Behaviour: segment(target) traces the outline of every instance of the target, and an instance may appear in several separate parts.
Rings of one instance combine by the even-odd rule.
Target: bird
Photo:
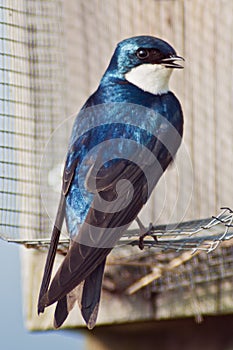
[[[78,301],[82,316],[88,328],[92,329],[96,325],[101,295],[101,288],[106,258],[123,234],[134,220],[138,222],[141,230],[144,226],[137,216],[147,201],[160,178],[174,158],[182,141],[183,129],[183,114],[181,104],[169,87],[169,82],[172,70],[183,68],[184,57],[178,56],[171,45],[162,39],[146,34],[125,39],[118,43],[108,66],[100,81],[98,88],[87,100],[76,117],[69,142],[63,175],[61,195],[46,261],[38,301],[38,314],[43,313],[46,307],[56,302],[54,317],[54,327],[58,328],[63,324],[76,301]],[[51,281],[52,271],[60,234],[64,220],[70,237],[70,246],[64,259]]]

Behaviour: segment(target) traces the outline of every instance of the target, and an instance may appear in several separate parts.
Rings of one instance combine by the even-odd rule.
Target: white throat
[[[165,93],[169,91],[169,81],[172,71],[172,69],[167,68],[162,65],[154,64],[142,64],[132,69],[124,75],[127,81],[135,85],[145,91],[149,92],[153,94],[161,94]]]

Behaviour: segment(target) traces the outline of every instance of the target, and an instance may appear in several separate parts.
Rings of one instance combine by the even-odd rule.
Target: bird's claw
[[[153,225],[154,224],[150,223],[148,229],[147,228],[146,232],[142,233],[139,238],[139,244],[138,242],[139,249],[143,250],[144,248],[144,238],[147,236],[151,235],[152,231]],[[156,237],[152,237],[156,240],[157,242],[157,238]]]

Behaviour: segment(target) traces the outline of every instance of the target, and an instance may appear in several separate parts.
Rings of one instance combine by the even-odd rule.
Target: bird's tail
[[[80,284],[69,293],[60,299],[57,303],[54,316],[54,328],[58,328],[63,324],[67,317],[69,313],[73,308],[75,304],[75,302],[81,300],[83,282],[80,283]]]
[[[100,297],[101,295],[102,282],[104,270],[106,259],[104,259],[104,261],[100,263],[96,269],[87,277],[84,283],[83,288],[81,303],[81,312],[84,319],[89,329],[92,329],[95,325],[98,313]]]
[[[102,282],[105,264],[106,259],[105,258],[90,275],[85,279],[84,283],[82,283],[77,287],[58,301],[57,304],[54,316],[54,327],[57,328],[63,324],[72,308],[74,307],[75,301],[78,301],[81,311],[83,317],[86,323],[88,328],[91,329],[95,326],[98,313],[100,299],[101,293]]]

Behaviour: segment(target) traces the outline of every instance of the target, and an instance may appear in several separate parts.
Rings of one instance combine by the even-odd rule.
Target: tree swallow
[[[159,179],[174,157],[181,142],[183,131],[183,115],[179,101],[169,89],[169,79],[173,68],[183,68],[178,62],[183,60],[167,42],[151,36],[138,36],[124,40],[117,45],[109,65],[100,82],[98,89],[89,98],[80,111],[74,123],[67,154],[63,176],[62,192],[45,267],[38,303],[38,313],[44,312],[45,307],[57,302],[53,323],[56,328],[62,325],[77,299],[84,319],[89,329],[93,328],[96,322],[100,298],[103,273],[107,256],[134,219],[138,220],[137,215],[148,199]],[[61,265],[50,284],[52,270],[60,233],[64,218],[70,237],[70,247]]]

